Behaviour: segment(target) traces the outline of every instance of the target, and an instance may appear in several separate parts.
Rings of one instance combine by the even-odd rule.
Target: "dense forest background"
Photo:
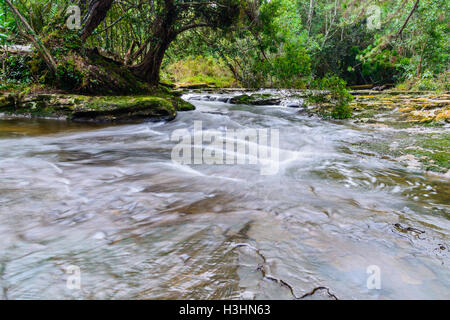
[[[64,47],[78,47],[80,37],[84,48],[99,48],[103,54],[126,65],[144,80],[161,79],[167,82],[204,82],[221,86],[307,88],[320,79],[336,75],[351,85],[371,84],[375,85],[392,84],[401,89],[432,90],[448,90],[449,60],[449,0],[391,0],[387,1],[363,0],[250,0],[206,1],[110,0],[104,16],[92,30],[66,30],[64,34]],[[41,0],[16,0],[11,2],[28,22],[37,39],[50,47],[50,53],[57,56],[60,48],[52,47],[50,36],[70,19],[73,12],[67,10],[70,5],[80,5],[83,14],[95,1]],[[0,78],[3,86],[21,82],[45,82],[41,67],[33,65],[33,57],[13,55],[3,50]],[[6,2],[2,0],[0,4],[0,45],[25,45],[30,43],[30,35]],[[70,63],[65,65],[65,76],[71,76]],[[81,17],[82,26],[89,22],[89,14]],[[163,30],[174,30],[170,34]]]

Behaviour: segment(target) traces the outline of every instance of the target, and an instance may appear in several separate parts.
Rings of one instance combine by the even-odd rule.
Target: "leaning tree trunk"
[[[31,41],[38,52],[41,56],[50,71],[55,74],[57,70],[57,65],[53,57],[48,50],[44,45],[27,21],[21,14],[18,10],[12,3],[10,0],[5,0],[8,5],[15,16],[18,27],[21,32],[27,39]],[[25,30],[23,32],[20,26],[20,21],[24,26]]]
[[[142,62],[138,64],[131,67],[131,70],[140,78],[148,83],[152,85],[158,85],[160,78],[160,70],[161,66],[165,53],[169,46],[171,41],[166,40],[151,48],[144,58]]]
[[[151,35],[146,43],[150,44],[150,49],[145,55],[142,61],[138,64],[131,66],[130,68],[136,76],[150,84],[155,86],[158,85],[160,78],[160,69],[165,53],[172,41],[176,40],[177,33],[173,31],[177,15],[173,0],[165,0],[165,13],[157,18],[155,21]]]
[[[114,1],[115,0],[90,0],[87,11],[83,18],[83,29],[81,35],[82,42],[84,41],[90,36],[100,23],[104,20]]]

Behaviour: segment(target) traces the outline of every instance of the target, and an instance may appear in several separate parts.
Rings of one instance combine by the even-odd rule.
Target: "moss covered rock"
[[[177,104],[169,98],[156,96],[98,96],[98,97],[78,95],[56,94],[34,94],[23,97],[19,94],[14,94],[10,93],[0,96],[0,112],[8,114],[29,116],[30,117],[44,117],[61,118],[76,121],[114,121],[121,122],[141,120],[170,120],[175,118],[177,113]]]
[[[190,103],[178,97],[173,97],[169,100],[171,100],[177,111],[188,111],[195,110],[195,106],[194,106]]]
[[[425,94],[418,96],[412,94],[392,95],[391,92],[384,92],[383,94],[377,95],[361,95],[357,96],[354,102],[351,106],[355,114],[355,118],[372,118],[377,117],[381,119],[387,118],[392,121],[393,119],[397,122],[424,124],[429,123],[441,123],[450,122],[450,98],[448,94]]]
[[[280,98],[274,97],[270,94],[250,94],[252,95],[242,94],[244,95],[239,95],[234,97],[230,99],[230,103],[235,104],[259,105],[279,105],[281,104],[281,100]]]

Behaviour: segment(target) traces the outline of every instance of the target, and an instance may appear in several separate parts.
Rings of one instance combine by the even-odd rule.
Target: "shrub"
[[[346,82],[342,79],[335,75],[328,75],[323,78],[315,81],[312,83],[312,87],[316,89],[323,90],[328,90],[331,101],[334,105],[334,106],[331,112],[331,117],[338,119],[344,119],[352,117],[352,111],[348,104],[353,100],[353,96],[349,93],[346,87]]]
[[[305,48],[300,44],[294,43],[290,43],[285,45],[283,54],[274,58],[269,67],[268,73],[275,78],[275,86],[285,88],[304,88],[305,79],[311,74],[310,57]]]
[[[337,119],[344,119],[351,118],[352,116],[352,112],[351,108],[347,105],[337,104],[333,109],[331,112],[331,114],[332,118]]]
[[[413,77],[402,82],[397,85],[396,88],[398,90],[429,91],[436,91],[441,92],[450,90],[450,85],[448,80],[450,71],[447,71],[437,75],[433,75],[430,71],[425,71],[421,78]]]
[[[67,90],[72,90],[77,88],[81,86],[83,79],[83,74],[79,71],[75,65],[70,59],[65,62],[58,65],[56,77],[57,77],[57,86],[62,89]]]
[[[11,82],[30,83],[32,80],[29,63],[31,59],[29,55],[10,55],[9,57],[5,58],[4,63],[4,68],[0,68],[0,77],[3,81],[7,82]]]
[[[418,90],[421,91],[434,91],[438,89],[437,85],[435,81],[431,79],[424,78],[424,79],[419,80],[414,86],[413,88]]]

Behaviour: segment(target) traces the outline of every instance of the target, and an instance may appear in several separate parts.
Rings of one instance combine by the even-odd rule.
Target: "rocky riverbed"
[[[443,159],[448,161],[448,123],[440,121],[421,123],[393,117],[403,114],[394,107],[384,110],[386,122],[381,114],[359,117],[337,121],[306,112],[313,106],[287,107],[294,99],[283,100],[281,105],[254,105],[223,102],[227,98],[252,92],[235,91],[222,93],[202,92],[183,96],[194,104],[197,110],[179,113],[173,121],[147,122],[124,124],[28,119],[0,119],[0,231],[3,239],[0,243],[0,298],[7,299],[322,299],[448,299],[450,282],[449,180],[444,174],[427,169],[416,152],[428,150],[433,157],[440,148]],[[183,132],[183,138],[193,137],[196,131],[195,121],[202,121],[203,133],[213,136],[235,130],[277,129],[279,133],[278,160],[279,170],[272,175],[260,175],[261,167],[266,164],[181,164],[172,162],[172,154],[180,140],[172,139],[175,132]],[[81,272],[81,290],[66,289],[69,266],[78,266]],[[381,279],[381,289],[367,287],[368,271],[379,268]],[[215,146],[206,142],[200,149],[207,153]],[[236,156],[235,151],[224,148],[223,156]],[[207,94],[217,100],[205,102]]]
[[[7,117],[53,118],[76,121],[111,122],[127,122],[151,120],[171,120],[175,118],[178,111],[194,110],[194,106],[175,95],[158,93],[154,95],[126,96],[92,96],[65,94],[49,94],[51,93],[37,94],[4,93],[0,97],[0,113]]]
[[[353,114],[351,118],[343,121],[352,123],[356,126],[381,131],[389,136],[389,132],[404,136],[393,144],[383,140],[378,140],[367,142],[375,152],[384,157],[397,160],[409,167],[426,171],[430,173],[449,175],[450,165],[450,134],[448,130],[450,121],[450,95],[446,93],[359,90],[351,92],[355,98],[350,104]],[[224,89],[219,91],[210,89],[190,90],[187,100],[196,101],[216,101],[236,105],[273,106],[297,108],[299,113],[308,115],[312,117],[322,118],[337,121],[329,118],[330,112],[334,105],[329,99],[328,92],[324,91],[304,90],[300,91],[294,90],[263,90],[252,92],[245,92],[235,89],[230,90]]]
[[[124,122],[173,120],[179,111],[193,110],[194,106],[188,101],[215,101],[227,104],[261,106],[275,106],[299,109],[298,112],[314,117],[329,118],[330,111],[334,106],[327,91],[301,90],[270,90],[248,91],[241,89],[225,89],[203,88],[161,93],[150,96],[89,96],[62,94],[32,94],[4,93],[0,95],[0,113],[3,113],[3,118],[19,117],[42,118],[55,118],[76,121],[105,122]],[[393,130],[405,137],[394,144],[374,141],[370,143],[375,151],[386,157],[396,159],[407,166],[439,174],[448,174],[450,167],[450,139],[448,129],[450,118],[450,95],[446,93],[383,91],[358,90],[351,92],[355,97],[350,106],[354,115],[349,119],[345,120],[358,126],[389,132]],[[179,97],[183,92],[187,94],[184,100]]]

